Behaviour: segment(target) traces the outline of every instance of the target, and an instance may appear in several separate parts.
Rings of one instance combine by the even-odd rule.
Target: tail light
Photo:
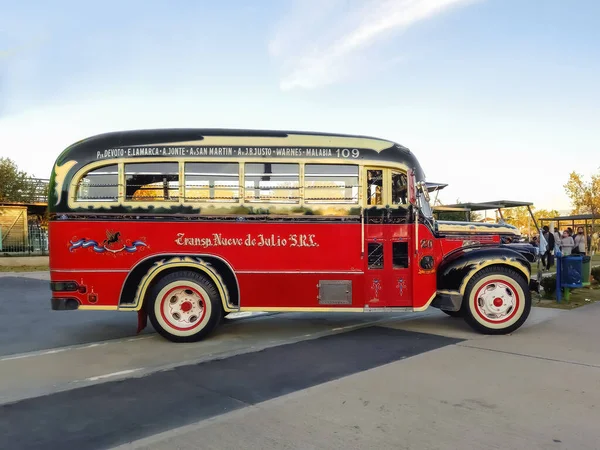
[[[51,291],[56,292],[71,292],[78,291],[80,288],[77,282],[71,281],[59,281],[55,282],[50,282],[50,287]]]

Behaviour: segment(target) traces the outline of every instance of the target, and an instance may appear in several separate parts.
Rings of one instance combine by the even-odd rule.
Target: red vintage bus
[[[461,316],[477,331],[494,334],[510,333],[524,324],[531,307],[530,281],[531,263],[537,258],[532,247],[503,244],[503,237],[519,235],[515,228],[507,225],[436,221],[433,217],[423,171],[414,155],[407,148],[387,140],[358,136],[296,132],[202,129],[124,131],[100,135],[73,144],[58,157],[51,176],[49,202],[49,231],[52,310],[75,309],[137,311],[140,329],[146,325],[146,317],[163,337],[178,342],[198,340],[210,333],[227,313],[243,311],[325,311],[330,312],[421,311],[433,305],[452,316]]]

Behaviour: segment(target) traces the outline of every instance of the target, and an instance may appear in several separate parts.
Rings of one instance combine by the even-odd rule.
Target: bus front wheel
[[[156,331],[165,338],[174,342],[192,342],[200,340],[206,336],[220,323],[223,313],[220,296],[217,290],[207,277],[192,271],[181,271],[168,274],[160,279],[150,290],[147,307],[150,320]]]
[[[519,328],[526,321],[531,309],[531,295],[526,280],[521,274],[510,268],[497,266],[483,269],[473,276],[466,288],[461,309],[465,320],[473,329],[485,334],[509,334]]]

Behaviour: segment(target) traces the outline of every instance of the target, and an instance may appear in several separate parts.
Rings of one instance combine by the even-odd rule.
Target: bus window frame
[[[364,165],[363,176],[363,188],[360,190],[363,191],[364,201],[364,205],[360,205],[366,208],[382,208],[389,204],[389,198],[388,192],[390,183],[386,181],[388,177],[386,174],[389,168],[381,166],[371,165]],[[368,186],[368,171],[382,171],[381,204],[368,204],[369,197]]]
[[[82,175],[77,178],[72,196],[73,202],[77,204],[98,203],[106,204],[117,203],[119,199],[120,191],[121,187],[120,180],[120,170],[121,168],[118,162],[112,162],[114,163],[103,164],[99,166],[85,171]],[[80,183],[91,173],[102,168],[111,166],[116,166],[117,184],[116,183],[117,193],[116,198],[96,199],[79,199],[79,193]],[[69,192],[69,199],[71,199],[71,192]]]
[[[283,191],[288,190],[293,190],[297,192],[297,197],[290,197],[286,200],[282,199],[277,199],[280,201],[264,201],[264,199],[259,196],[257,200],[248,200],[246,197],[246,190],[255,191],[269,190],[269,188],[247,188],[246,185],[246,164],[267,164],[266,161],[252,161],[243,161],[242,163],[244,167],[243,172],[243,178],[239,183],[244,186],[244,196],[242,199],[242,204],[249,205],[295,205],[300,205],[304,203],[303,188],[303,162],[299,161],[273,162],[275,160],[269,160],[268,164],[294,165],[298,166],[297,178],[298,182],[298,187],[278,187],[270,188],[272,190],[279,190]],[[272,173],[272,177],[279,177],[284,178],[288,176],[295,176],[295,174],[290,174],[284,173],[284,175]],[[255,177],[270,175],[265,173],[255,174],[253,173],[248,176]]]
[[[178,179],[176,182],[178,183],[177,188],[177,200],[136,200],[132,197],[127,199],[127,174],[125,170],[127,164],[157,164],[164,163],[161,161],[147,161],[139,160],[136,162],[122,162],[122,175],[123,197],[123,204],[140,205],[154,204],[159,205],[177,205],[181,203],[181,195],[182,191],[181,186],[181,169],[182,161],[165,161],[177,164],[177,175]],[[176,190],[169,188],[169,191]]]
[[[194,160],[188,159],[181,161],[181,165],[180,180],[184,180],[182,184],[180,181],[181,188],[183,192],[183,204],[217,204],[221,203],[229,205],[239,205],[243,204],[243,188],[241,178],[243,175],[243,169],[244,163],[239,161],[230,161],[224,160],[216,161]],[[185,176],[186,172],[186,164],[193,164],[197,163],[220,164],[233,164],[237,165],[237,177],[238,184],[237,188],[238,194],[237,198],[233,197],[232,200],[207,198],[189,199],[187,197],[187,192],[188,188],[187,181]],[[233,174],[231,176],[233,179]]]
[[[110,159],[102,161],[95,161],[85,165],[73,174],[68,188],[67,197],[67,204],[70,209],[93,208],[104,208],[112,206],[116,206],[123,204],[124,190],[124,173],[123,175],[124,166],[122,160],[116,159]],[[80,181],[90,172],[99,168],[116,164],[118,168],[118,180],[117,178],[118,192],[117,199],[109,201],[93,201],[77,200],[77,192]]]
[[[69,209],[76,210],[87,209],[97,209],[125,205],[140,208],[145,208],[149,206],[198,205],[204,202],[196,202],[184,201],[184,187],[180,180],[184,180],[185,162],[207,162],[216,163],[235,162],[239,163],[240,197],[238,202],[210,202],[214,205],[233,206],[240,206],[251,205],[255,207],[271,207],[275,206],[290,207],[314,207],[328,206],[351,209],[358,207],[362,208],[385,207],[391,198],[391,178],[382,192],[382,205],[368,205],[367,181],[366,183],[367,170],[383,170],[384,184],[387,177],[391,177],[391,171],[400,171],[408,174],[409,168],[402,163],[391,163],[385,166],[370,160],[359,161],[351,160],[336,160],[320,158],[310,159],[295,162],[300,165],[300,203],[254,202],[245,202],[245,188],[243,180],[245,179],[245,163],[254,163],[258,160],[242,158],[232,161],[220,158],[149,158],[113,158],[86,164],[74,173],[69,183],[67,201]],[[124,168],[126,163],[149,163],[166,161],[179,163],[179,201],[130,201],[125,199],[125,177]],[[358,194],[358,203],[321,203],[305,202],[304,193],[305,164],[353,165],[359,167],[358,176],[359,189]],[[76,201],[78,183],[87,173],[98,168],[114,164],[118,165],[118,200],[97,202],[89,201]],[[268,161],[274,163],[290,163],[290,159],[273,158]]]
[[[339,205],[356,207],[361,205],[361,165],[357,162],[340,164],[339,162],[331,163],[317,163],[310,161],[312,162],[304,162],[302,165],[303,169],[302,184],[301,188],[303,189],[302,198],[305,205]],[[306,165],[331,166],[345,166],[356,167],[356,175],[346,175],[344,174],[336,175],[332,178],[338,177],[341,178],[345,177],[350,178],[356,177],[357,183],[357,192],[356,201],[343,199],[343,200],[328,201],[323,199],[306,199]],[[312,174],[307,176],[318,178],[321,176]],[[353,189],[356,186],[352,186]]]
[[[402,170],[393,168],[389,168],[387,177],[389,186],[389,194],[388,198],[389,200],[389,204],[394,207],[401,207],[406,209],[410,206],[408,190],[408,181],[409,181],[407,172]],[[406,178],[406,203],[394,203],[393,192],[393,185],[392,178],[395,173],[405,174],[404,175]]]

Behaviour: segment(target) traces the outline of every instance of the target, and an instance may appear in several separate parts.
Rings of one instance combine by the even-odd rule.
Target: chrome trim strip
[[[80,273],[78,272],[92,273],[96,272],[101,273],[109,273],[111,272],[126,273],[130,272],[130,269],[51,269],[50,272],[63,273]]]
[[[241,270],[234,273],[239,274],[342,274],[361,275],[365,273],[362,271],[257,271],[249,270],[247,271]]]

